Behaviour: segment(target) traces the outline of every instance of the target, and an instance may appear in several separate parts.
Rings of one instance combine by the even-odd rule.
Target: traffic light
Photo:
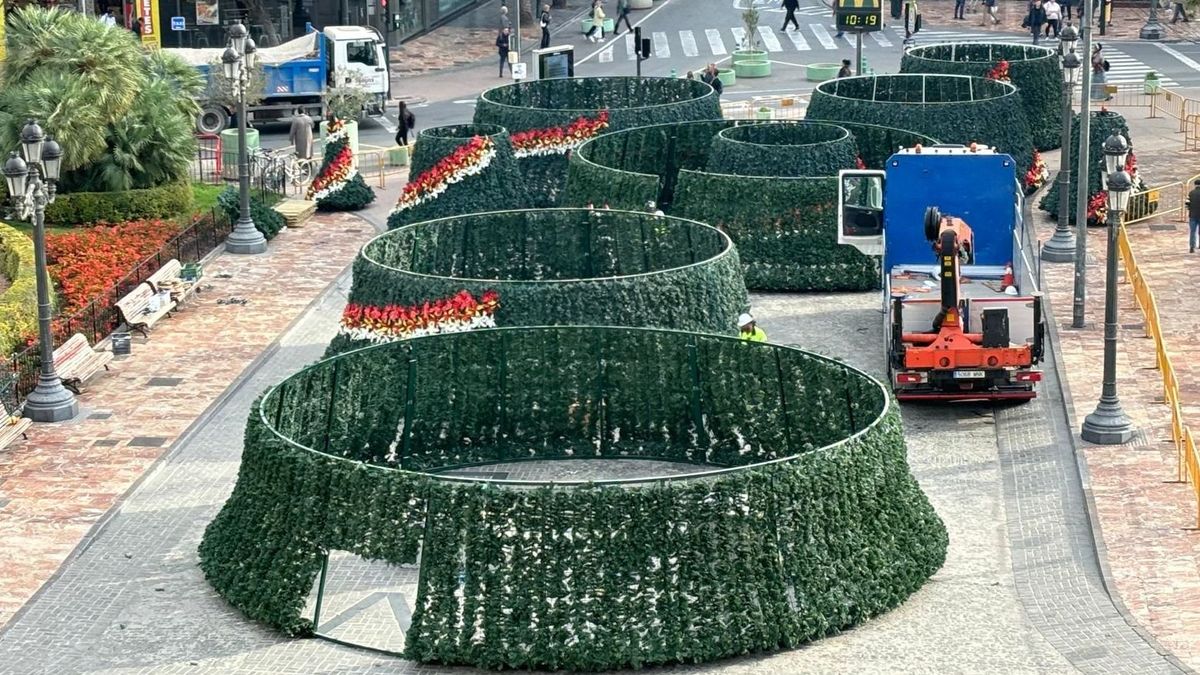
[[[642,59],[646,59],[650,58],[651,54],[651,39],[647,38],[642,38],[640,46],[640,54]]]

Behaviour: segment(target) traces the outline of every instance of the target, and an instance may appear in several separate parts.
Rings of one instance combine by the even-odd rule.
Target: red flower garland
[[[1011,82],[1011,78],[1009,70],[1009,63],[1005,60],[1000,60],[994,68],[990,69],[985,75],[986,78],[998,81]]]
[[[561,154],[570,150],[596,135],[603,129],[608,127],[609,116],[607,110],[601,110],[595,118],[581,116],[567,125],[517,132],[510,135],[515,154],[518,158],[536,155]]]
[[[451,298],[435,300],[431,303],[427,301],[421,305],[388,305],[384,306],[349,304],[345,308],[341,322],[343,330],[350,332],[359,331],[374,333],[382,336],[405,337],[421,331],[433,331],[452,323],[467,326],[479,318],[486,325],[499,307],[499,296],[495,290],[487,290],[479,300],[464,289]]]
[[[855,163],[856,169],[860,170],[864,170],[867,168],[865,163],[862,158],[861,155],[857,155],[855,159]]]
[[[345,180],[349,177],[352,166],[353,154],[348,141],[344,146],[327,166],[325,171],[310,183],[306,198],[311,201],[315,195],[331,185]]]
[[[494,153],[494,145],[489,137],[475,136],[466,143],[458,147],[449,155],[439,160],[432,167],[413,178],[406,184],[397,203],[396,212],[408,208],[439,195],[445,189],[449,182],[455,182],[463,177],[476,173],[486,167]]]
[[[1032,165],[1024,177],[1024,184],[1027,191],[1032,192],[1041,187],[1045,182],[1048,176],[1048,168],[1039,151],[1034,150]]]

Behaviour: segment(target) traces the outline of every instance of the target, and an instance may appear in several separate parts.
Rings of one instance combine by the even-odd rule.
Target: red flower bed
[[[59,314],[68,316],[80,310],[93,300],[100,298],[117,282],[124,278],[144,259],[157,251],[181,229],[178,224],[160,220],[132,221],[112,226],[102,225],[62,234],[48,234],[46,240],[49,275],[57,283],[63,303]]]

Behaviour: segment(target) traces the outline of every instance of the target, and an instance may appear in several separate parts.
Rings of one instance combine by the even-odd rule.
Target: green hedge
[[[410,179],[419,176],[438,162],[477,136],[490,138],[496,154],[484,170],[457,183],[449,185],[438,197],[403,211],[393,211],[388,220],[389,229],[414,223],[475,212],[525,208],[530,204],[521,174],[514,156],[508,132],[497,125],[453,125],[424,129],[418,134],[409,172]]]
[[[915,47],[904,53],[900,68],[900,73],[939,73],[983,77],[1002,60],[1008,62],[1011,81],[1017,88],[1024,107],[1034,145],[1039,151],[1061,147],[1062,117],[1062,85],[1060,64],[1056,49],[1049,47],[1003,43],[969,43],[965,44],[943,44]]]
[[[251,217],[256,227],[268,241],[272,239],[282,230],[286,223],[282,215],[255,196],[252,191],[250,198]],[[229,186],[218,195],[218,206],[234,224],[240,217],[240,201],[238,189],[233,186]]]
[[[622,211],[575,209],[551,209],[482,213],[416,224],[381,235],[365,245],[355,261],[350,303],[374,306],[412,306],[448,298],[465,289],[477,298],[490,289],[500,294],[495,319],[498,326],[597,325],[656,327],[734,334],[737,315],[749,307],[738,255],[728,237],[706,225],[677,218]],[[367,344],[340,334],[329,350],[331,354]]]
[[[848,628],[899,605],[943,564],[948,543],[945,528],[909,472],[900,415],[880,383],[843,364],[788,347],[746,343],[735,338],[641,329],[560,327],[488,330],[427,337],[350,352],[314,365],[267,392],[251,409],[237,486],[199,545],[201,567],[216,590],[246,615],[292,634],[309,634],[313,625],[300,615],[328,550],[339,550],[395,564],[421,564],[415,611],[405,638],[405,656],[423,662],[494,668],[597,670],[692,662],[792,647]],[[703,479],[680,476],[633,485],[556,483],[529,490],[467,477],[461,483],[423,472],[484,462],[568,458],[651,458],[733,468]]]
[[[38,332],[38,309],[36,289],[36,272],[34,243],[27,235],[6,224],[0,222],[0,269],[10,285],[0,296],[0,353],[9,354],[24,346],[24,339]]]
[[[725,130],[788,128],[789,123],[753,123],[729,121],[710,121],[642,127],[603,135],[584,144],[571,158],[566,201],[573,205],[610,203],[614,208],[644,208],[647,201],[662,203],[668,213],[708,223],[725,231],[737,245],[748,288],[766,290],[860,290],[878,288],[880,277],[877,260],[836,242],[836,182],[830,179],[743,177],[706,172],[714,137]],[[858,146],[868,167],[879,168],[898,146],[934,142],[930,137],[895,129],[853,123],[854,137],[866,140]],[[834,161],[826,172],[836,173]]]
[[[1090,113],[1089,136],[1089,163],[1092,168],[1088,177],[1088,196],[1093,195],[1102,190],[1102,178],[1105,168],[1103,145],[1106,139],[1113,133],[1121,133],[1133,145],[1128,125],[1124,117],[1118,113],[1106,110]],[[1080,115],[1074,114],[1072,126],[1070,162],[1071,172],[1071,197],[1069,201],[1070,224],[1075,224],[1076,192],[1079,183],[1078,170],[1080,129]],[[1052,219],[1057,219],[1059,207],[1059,191],[1056,173],[1051,180],[1051,184],[1039,204],[1039,208],[1048,212]]]
[[[47,206],[45,217],[47,226],[61,227],[102,223],[118,223],[131,220],[169,218],[189,212],[193,204],[193,193],[190,185],[184,181],[153,188],[131,190],[119,192],[85,192],[58,194],[54,203]]]
[[[1032,165],[1033,146],[1022,102],[1014,85],[982,78],[953,75],[930,75],[905,74],[854,77],[831,80],[819,84],[813,92],[806,114],[808,119],[828,121],[839,124],[844,121],[865,123],[908,129],[950,143],[981,142],[1013,156],[1018,166],[1018,175],[1023,175]]]
[[[798,177],[836,175],[839,169],[854,169],[857,150],[854,139],[848,130],[831,124],[808,122],[779,122],[775,123],[737,126],[720,130],[713,139],[706,169],[711,173],[747,176]]]
[[[710,87],[701,82],[677,78],[600,77],[596,78],[565,78],[531,81],[502,86],[485,91],[479,96],[474,115],[474,123],[500,125],[511,133],[567,125],[581,117],[592,117],[605,110],[608,115],[608,132],[644,125],[721,118],[719,98]],[[567,163],[566,155],[528,156],[518,160],[533,207],[558,205]]]

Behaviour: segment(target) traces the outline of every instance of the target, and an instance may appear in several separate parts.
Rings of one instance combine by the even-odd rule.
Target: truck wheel
[[[201,133],[208,134],[218,134],[229,126],[229,117],[225,110],[219,105],[212,104],[204,107],[197,116],[196,121],[197,130]]]
[[[936,206],[926,207],[924,219],[924,225],[925,235],[928,241],[933,242],[937,241],[939,233],[941,218],[940,210]]]

